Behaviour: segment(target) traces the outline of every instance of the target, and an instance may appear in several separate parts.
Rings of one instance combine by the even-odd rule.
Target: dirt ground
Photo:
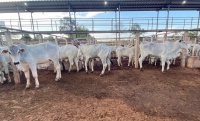
[[[144,71],[140,73],[139,69],[130,68],[125,65],[122,67],[117,67],[116,63],[113,64],[111,73],[106,72],[106,74],[102,77],[99,76],[102,67],[98,64],[95,68],[95,72],[87,74],[84,71],[67,73],[65,72],[62,73],[62,79],[58,82],[54,82],[55,74],[51,71],[39,71],[40,88],[35,90],[34,86],[35,86],[33,79],[31,79],[31,88],[26,90],[25,89],[25,79],[22,75],[21,79],[22,83],[17,85],[6,83],[0,86],[0,120],[3,121],[11,120],[18,121],[172,121],[200,121],[200,70],[196,69],[182,68],[178,65],[172,66],[169,72],[161,73],[161,67],[152,65],[144,64]]]

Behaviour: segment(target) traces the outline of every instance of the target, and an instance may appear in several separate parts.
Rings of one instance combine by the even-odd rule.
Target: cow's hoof
[[[26,86],[25,89],[30,89],[30,86]]]
[[[140,71],[143,71],[143,69],[140,69]]]
[[[55,80],[56,82],[60,80],[61,79],[57,79],[57,77]]]
[[[92,74],[94,71],[91,71]]]
[[[88,74],[88,70],[86,73]]]
[[[98,75],[101,77],[104,75],[102,74]]]
[[[39,89],[39,85],[35,87],[35,89]]]

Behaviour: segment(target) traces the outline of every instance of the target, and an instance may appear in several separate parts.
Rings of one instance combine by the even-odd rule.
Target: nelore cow
[[[59,56],[60,60],[69,61],[69,67],[68,72],[70,72],[72,67],[74,64],[75,63],[77,68],[77,72],[79,72],[79,68],[78,64],[79,60],[83,60],[83,54],[81,50],[80,52],[80,49],[73,45],[67,45],[59,47]]]
[[[11,62],[11,57],[10,59],[9,54],[2,54],[1,52],[0,57],[0,61],[1,75],[1,81],[0,82],[2,83],[7,79],[4,77],[4,73],[3,73],[4,71],[6,75],[7,73],[8,77],[8,82],[11,82],[11,80],[9,72],[9,66],[11,65],[9,65]],[[1,51],[5,49],[7,49],[7,47],[0,47],[0,49]]]
[[[108,71],[110,71],[110,67],[111,63],[110,61],[111,55],[111,50],[107,45],[103,44],[97,44],[93,45],[81,44],[79,47],[80,49],[83,53],[83,55],[85,63],[85,70],[88,74],[88,69],[87,64],[88,66],[88,62],[91,58],[92,62],[91,63],[92,72],[94,71],[94,67],[93,69],[94,63],[94,59],[96,58],[100,58],[101,61],[103,65],[103,69],[100,75],[100,76],[104,74],[106,68],[108,65]]]
[[[157,56],[160,57],[162,65],[162,72],[164,72],[165,63],[166,61],[168,65],[167,70],[169,69],[170,61],[170,59],[172,59],[178,56],[180,51],[180,49],[185,49],[187,50],[188,48],[186,43],[182,40],[178,40],[174,42],[167,42],[161,43],[151,42],[141,43],[140,46],[140,55],[139,62],[141,71],[142,69],[142,63],[146,56],[151,55]]]
[[[118,58],[117,60],[118,64],[118,66],[122,66],[121,58],[124,57],[128,57],[129,58],[128,62],[128,66],[130,66],[131,61],[133,66],[134,62],[134,58],[135,52],[135,47],[133,46],[129,47],[118,47],[116,50],[116,54]]]
[[[39,84],[37,70],[37,65],[47,63],[50,61],[52,61],[56,70],[56,72],[57,72],[55,81],[58,81],[61,77],[61,73],[59,61],[59,46],[53,43],[50,42],[44,43],[32,45],[23,45],[25,44],[17,45],[12,45],[7,48],[9,49],[6,49],[2,50],[2,53],[9,53],[14,65],[16,65],[17,69],[23,71],[25,75],[27,81],[26,85],[26,89],[30,87],[30,76],[29,69],[31,70],[33,77],[35,80],[35,87],[38,88],[39,88]]]

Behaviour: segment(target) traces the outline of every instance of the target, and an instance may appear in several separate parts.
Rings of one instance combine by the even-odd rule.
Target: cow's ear
[[[0,53],[4,54],[8,52],[8,50],[2,50],[2,52]]]
[[[179,42],[182,42],[184,40],[179,40]]]
[[[21,52],[25,52],[25,49],[21,48],[20,51]]]

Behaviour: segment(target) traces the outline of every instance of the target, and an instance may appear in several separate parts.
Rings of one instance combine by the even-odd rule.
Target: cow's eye
[[[19,50],[18,55],[20,52]]]
[[[10,51],[9,54],[11,54]]]

